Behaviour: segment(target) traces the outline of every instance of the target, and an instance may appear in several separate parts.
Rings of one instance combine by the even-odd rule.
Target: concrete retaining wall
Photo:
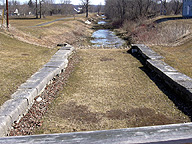
[[[72,53],[74,49],[74,48],[69,45],[66,45],[66,46],[59,49],[47,64],[44,65],[39,71],[34,74],[24,83],[23,83],[13,95],[11,95],[11,99],[5,102],[0,108],[0,137],[6,136],[8,132],[8,131],[11,127],[12,123],[19,120],[28,110],[32,105],[34,101],[34,98],[40,94],[48,84],[52,81],[54,77],[64,71],[68,64],[68,58]]]
[[[192,78],[189,77],[179,72],[175,69],[164,62],[162,61],[163,57],[159,55],[152,50],[148,47],[142,44],[133,44],[132,47],[131,52],[133,53],[137,53],[144,59],[147,66],[153,71],[157,73],[159,77],[163,79],[168,85],[168,86],[181,96],[182,96],[182,98],[188,101],[192,101]]]

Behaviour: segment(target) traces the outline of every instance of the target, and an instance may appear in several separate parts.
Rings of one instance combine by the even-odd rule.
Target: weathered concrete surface
[[[31,105],[32,104],[34,99],[37,95],[37,89],[35,88],[33,89],[24,89],[18,90],[13,94],[11,96],[12,99],[27,99],[27,101],[28,105]]]
[[[188,101],[192,101],[192,91],[191,93],[192,85],[192,78],[189,77],[179,72],[178,71],[167,64],[165,62],[161,61],[161,59],[157,54],[153,54],[156,52],[154,52],[148,47],[142,44],[133,44],[132,47],[131,52],[134,53],[138,53],[146,60],[146,64],[150,69],[158,74],[169,86],[172,89],[184,99]]]
[[[73,51],[74,49],[74,47],[68,46],[64,46],[66,47],[62,47],[58,50],[69,50]]]
[[[164,62],[160,60],[154,60],[149,59],[146,63],[149,68],[153,71],[157,73],[160,77],[162,77],[166,74],[163,73],[168,72],[177,72],[177,70],[172,67],[168,65]]]
[[[7,130],[11,127],[12,123],[18,120],[26,111],[28,107],[28,104],[27,99],[11,99],[7,101],[3,104],[3,105],[0,110],[0,136],[5,136],[7,134]]]
[[[38,72],[42,72],[45,73],[43,72],[47,73],[46,72],[50,74],[54,74],[52,75],[55,76],[61,73],[61,69],[52,67],[45,67],[41,68]]]
[[[176,72],[178,71],[164,62],[160,60],[147,60],[148,67],[153,68],[155,71],[157,68],[157,71],[168,72]]]
[[[50,61],[46,64],[43,66],[48,67],[52,67],[61,69],[65,69],[67,66],[68,61],[66,60],[64,61]]]
[[[30,143],[37,144],[35,143],[42,144],[59,143],[72,144],[118,144],[139,143],[188,143],[192,142],[192,123],[187,123],[185,124],[178,124],[159,126],[146,127],[132,128],[123,129],[111,130],[98,131],[82,132],[73,133],[55,134],[42,135],[26,136],[12,137],[0,138],[0,143],[7,143],[11,144],[18,143],[26,144]]]
[[[26,82],[22,84],[14,94],[12,94],[11,99],[5,102],[0,108],[0,136],[6,136],[8,132],[8,131],[11,127],[12,123],[18,120],[22,115],[26,113],[28,109],[32,106],[34,99],[37,96],[43,91],[47,84],[49,84],[55,76],[61,73],[61,71],[64,71],[68,64],[68,60],[67,59],[72,53],[74,49],[69,45],[65,45],[68,47],[66,48],[62,48],[56,52],[56,53],[48,63],[43,66],[40,70],[31,76]]]
[[[12,124],[15,121],[17,121],[19,117],[20,116],[24,114],[27,108],[28,104],[26,99],[11,99],[7,101],[6,101],[2,107],[1,106],[0,112],[0,116],[10,116],[11,118]]]
[[[10,116],[9,115],[5,116],[1,115],[3,116],[0,116],[0,137],[8,135],[7,134],[7,130],[10,128],[10,124],[12,124],[12,121]]]
[[[189,101],[192,101],[192,94],[190,90],[191,88],[192,90],[192,78],[189,77],[179,72],[165,72],[164,78],[166,83],[176,92],[181,95],[186,96],[184,97],[183,98]]]
[[[19,89],[25,89],[23,90],[30,89],[37,89],[37,95],[39,95],[46,86],[47,82],[46,84],[46,79],[35,79],[37,80],[33,79],[35,80],[28,80],[19,87]]]
[[[133,51],[132,49],[132,52],[136,52],[140,54],[145,60],[150,59],[155,60],[159,60],[165,58],[161,56],[148,47],[143,44],[133,44],[132,47]]]

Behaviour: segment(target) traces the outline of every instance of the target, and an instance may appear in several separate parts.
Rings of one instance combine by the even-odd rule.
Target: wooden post
[[[41,6],[41,1],[39,1],[40,5],[40,20],[41,18],[41,8],[42,4]]]
[[[8,6],[8,0],[6,0],[6,18],[7,28],[9,28],[9,19]]]
[[[36,1],[36,19],[38,19],[38,13],[37,4],[37,0]]]

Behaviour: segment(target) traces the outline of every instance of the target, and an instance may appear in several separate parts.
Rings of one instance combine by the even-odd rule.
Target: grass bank
[[[77,50],[79,61],[74,72],[69,79],[67,85],[49,109],[43,120],[44,121],[43,126],[36,131],[36,134],[43,133],[59,133],[79,131],[86,131],[123,128],[132,127],[148,126],[157,125],[188,122],[191,120],[179,110],[178,110],[174,103],[163,93],[153,81],[149,79],[145,72],[146,70],[138,60],[126,52],[126,50],[107,50],[95,49],[87,50]]]
[[[83,45],[87,43],[87,39],[93,31],[91,30],[91,26],[84,23],[86,19],[83,15],[78,15],[75,19],[71,16],[67,17],[63,17],[57,16],[47,17],[44,19],[14,19],[10,20],[11,25],[9,31],[17,39],[31,44],[38,45],[51,48],[55,47],[58,43],[66,43],[66,42],[72,45]],[[41,26],[35,26],[37,25],[56,20],[61,18],[65,18],[62,20],[56,21],[52,23]]]
[[[161,16],[151,19],[140,22],[137,23],[128,21],[124,23],[124,25],[119,29],[117,31],[120,36],[126,38],[133,43],[141,43],[147,45],[161,55],[165,57],[165,62],[167,63],[181,72],[191,77],[192,77],[192,46],[191,48],[192,42],[192,19],[184,19],[179,15],[177,16]],[[155,22],[159,20],[159,23]],[[178,19],[173,19],[175,18],[180,18]]]
[[[91,35],[92,30],[89,28],[91,27],[83,22],[87,19],[81,15],[79,17],[66,19],[49,24],[44,26],[38,27],[36,25],[58,19],[63,18],[63,16],[57,16],[47,17],[44,19],[39,19],[27,18],[23,19],[19,18],[15,19],[10,19],[10,27],[8,32],[0,28],[0,80],[1,78],[0,85],[0,105],[2,105],[6,100],[10,99],[11,94],[15,92],[18,87],[24,82],[43,65],[48,62],[52,55],[59,49],[55,46],[59,43],[66,43],[72,44],[77,46],[80,45],[86,45],[87,41],[87,37]]]
[[[42,65],[46,63],[56,51],[56,49],[51,49],[44,47],[37,46],[29,44],[19,41],[18,40],[3,33],[0,33],[0,80],[1,78],[0,85],[0,105],[2,105],[6,100],[10,99],[11,94],[17,89],[19,85],[26,81],[27,77],[28,78],[39,69]]]
[[[188,41],[190,42],[186,42],[186,43],[179,46],[174,47],[156,46],[151,46],[151,48],[161,55],[165,57],[165,62],[173,67],[179,71],[187,75],[192,78],[192,41]]]

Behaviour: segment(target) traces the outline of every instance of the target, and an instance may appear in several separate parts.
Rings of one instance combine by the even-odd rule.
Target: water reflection
[[[103,25],[107,23],[104,21],[99,21],[98,24],[99,24]]]
[[[91,43],[94,45],[92,46],[103,47],[121,47],[125,42],[114,34],[114,32],[107,30],[97,30],[97,31],[93,33],[92,38],[93,38],[95,39],[91,40]]]
[[[92,34],[93,41],[92,39],[91,42],[94,45],[92,46],[103,47],[120,47],[126,42],[124,41],[115,35],[114,32],[113,32],[109,30],[105,30],[101,29],[102,30],[98,30]],[[99,21],[98,24],[103,25],[107,23],[104,21]]]

